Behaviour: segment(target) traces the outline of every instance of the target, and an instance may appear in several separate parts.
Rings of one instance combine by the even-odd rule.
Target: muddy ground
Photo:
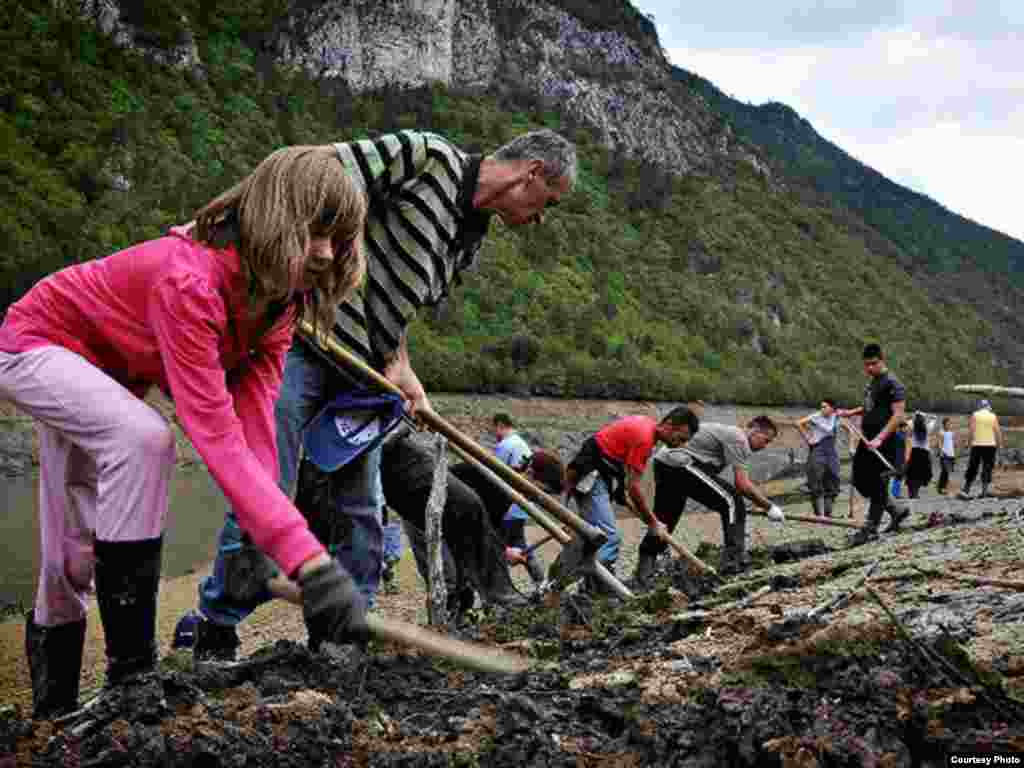
[[[187,653],[166,655],[158,673],[101,700],[90,711],[62,724],[25,721],[9,710],[0,722],[0,765],[273,766],[941,766],[954,750],[1024,753],[1024,592],[1007,588],[970,585],[954,577],[980,574],[1014,581],[1024,552],[1024,523],[1016,516],[1019,503],[995,500],[963,504],[974,522],[936,521],[863,547],[833,551],[817,538],[756,550],[756,569],[716,590],[674,561],[662,560],[656,588],[628,604],[569,593],[453,631],[464,637],[516,650],[535,662],[530,672],[514,676],[473,673],[383,644],[371,643],[365,654],[347,646],[312,655],[302,645],[285,639],[260,650],[235,668],[193,671]],[[812,618],[808,610],[838,600],[838,604]],[[713,557],[710,544],[699,553]]]
[[[482,616],[478,623],[450,630],[460,636],[513,650],[533,660],[531,671],[513,677],[467,672],[390,645],[372,642],[364,653],[345,646],[312,656],[296,637],[265,644],[233,669],[194,671],[187,653],[167,653],[158,673],[101,699],[87,712],[62,723],[28,721],[21,706],[0,710],[0,765],[50,766],[617,766],[944,766],[957,749],[1024,755],[1024,590],[1019,586],[1024,555],[1024,525],[1012,475],[1002,475],[1004,497],[966,502],[928,492],[915,505],[911,528],[862,547],[846,547],[846,529],[789,522],[783,529],[758,522],[754,570],[717,588],[663,557],[655,587],[628,604],[569,593],[540,600],[528,608]],[[678,532],[709,563],[717,563],[714,535],[696,542]],[[961,580],[974,576],[1006,581],[1006,586],[979,585]],[[792,500],[786,511],[806,514],[808,505]]]

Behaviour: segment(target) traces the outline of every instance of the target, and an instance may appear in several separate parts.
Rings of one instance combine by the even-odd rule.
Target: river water
[[[177,469],[172,478],[170,518],[163,551],[163,577],[173,577],[183,575],[212,559],[216,548],[216,540],[226,507],[223,496],[207,472],[201,468]],[[13,604],[30,605],[34,594],[38,567],[37,478],[30,475],[18,477],[0,477],[0,539],[3,543],[0,572],[0,607]]]

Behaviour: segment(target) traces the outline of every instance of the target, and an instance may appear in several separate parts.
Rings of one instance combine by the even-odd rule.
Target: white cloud
[[[881,142],[864,142],[838,131],[828,138],[853,156],[900,184],[927,195],[948,209],[1024,241],[1024,222],[1018,201],[1020,181],[1024,176],[1024,138],[1016,135],[974,135],[966,131],[963,124],[952,122],[937,122],[892,140]]]
[[[873,28],[861,37],[830,45],[804,45],[777,49],[674,47],[666,49],[673,63],[705,77],[730,96],[754,104],[775,100],[789,105],[810,122],[820,134],[887,177],[927,195],[953,211],[1024,240],[1024,219],[1013,205],[1015,186],[1024,175],[1024,136],[1024,57],[1019,56],[1020,41],[1010,38],[980,42],[907,25]]]

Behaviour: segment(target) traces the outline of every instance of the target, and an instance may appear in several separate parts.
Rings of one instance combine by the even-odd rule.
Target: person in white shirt
[[[921,489],[930,484],[933,474],[929,439],[936,422],[936,418],[919,411],[914,415],[907,445],[905,460],[907,485],[909,498],[916,499]]]
[[[951,427],[951,421],[950,417],[943,417],[942,422],[942,431],[940,437],[940,473],[937,486],[937,492],[942,495],[946,495],[949,476],[955,469],[955,464],[957,445],[957,434]]]
[[[840,481],[840,470],[837,443],[838,417],[835,412],[835,401],[829,398],[822,399],[820,410],[797,421],[796,426],[809,446],[809,452],[807,462],[807,477],[813,511],[816,516],[832,517],[834,500],[839,495]]]

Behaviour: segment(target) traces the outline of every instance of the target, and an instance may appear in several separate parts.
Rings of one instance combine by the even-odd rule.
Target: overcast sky
[[[1024,0],[723,0],[687,4],[677,0],[632,0],[637,9],[654,16],[661,43],[674,64],[706,78],[731,97],[754,105],[774,100],[789,105],[812,124],[819,134],[892,180],[927,195],[959,214],[1024,241]]]

